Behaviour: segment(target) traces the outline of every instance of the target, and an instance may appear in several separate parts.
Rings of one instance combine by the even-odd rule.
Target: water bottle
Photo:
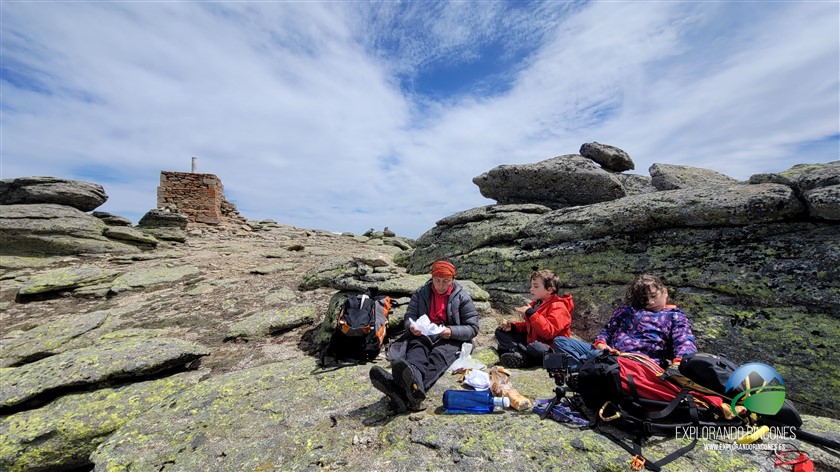
[[[492,393],[488,390],[446,390],[443,395],[443,404],[444,408],[447,413],[459,413],[478,414],[491,413],[496,408],[509,407],[510,403],[508,397],[493,397]]]

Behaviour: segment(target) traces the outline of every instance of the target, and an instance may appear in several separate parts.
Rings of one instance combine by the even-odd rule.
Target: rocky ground
[[[6,338],[13,338],[15,334],[69,316],[103,310],[120,313],[119,328],[158,329],[177,337],[199,343],[210,348],[211,354],[201,359],[201,365],[218,374],[312,354],[314,347],[306,342],[307,334],[317,323],[271,337],[234,342],[226,341],[227,328],[250,314],[290,303],[311,303],[322,317],[335,290],[319,289],[304,292],[298,289],[301,278],[309,269],[330,258],[350,258],[361,250],[372,247],[350,237],[340,237],[326,232],[289,227],[263,232],[203,232],[202,236],[189,238],[186,243],[169,245],[139,256],[83,256],[61,257],[44,260],[46,267],[26,268],[6,267],[2,289],[3,333]],[[50,268],[82,266],[122,272],[139,269],[193,267],[198,269],[195,274],[178,281],[106,296],[82,295],[69,291],[16,298],[22,280]],[[400,251],[392,246],[381,246],[386,254]]]
[[[0,470],[383,470],[545,470],[628,470],[629,455],[596,432],[580,430],[515,411],[483,416],[450,416],[442,413],[440,398],[446,388],[459,388],[455,376],[446,376],[431,390],[423,412],[393,417],[382,397],[367,381],[368,365],[323,372],[316,365],[316,338],[336,288],[300,286],[307,272],[335,261],[351,261],[363,254],[391,262],[402,249],[376,240],[272,224],[261,231],[190,229],[186,243],[163,243],[153,251],[121,256],[80,256],[39,259],[2,256],[0,284],[0,361]],[[703,440],[695,450],[673,463],[669,470],[773,470],[771,456],[765,452],[706,451]],[[38,294],[38,276],[60,268],[98,272],[100,280]],[[552,397],[554,385],[543,369],[513,370],[512,383],[531,399]],[[475,341],[475,356],[489,366],[497,360],[491,348],[493,329],[506,314],[486,307],[481,314],[481,333]],[[840,459],[836,454],[796,441],[817,463],[817,470],[838,470]],[[837,438],[839,421],[807,416],[806,428]],[[659,458],[688,442],[672,439],[652,441],[645,450]],[[106,362],[116,370],[101,374],[90,366]],[[248,328],[246,320],[269,320],[256,329]],[[38,370],[52,372],[51,377],[30,377]],[[150,346],[155,356],[141,349]]]

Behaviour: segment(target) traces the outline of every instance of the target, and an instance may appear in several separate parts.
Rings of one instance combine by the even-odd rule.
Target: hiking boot
[[[424,387],[419,375],[415,368],[402,359],[393,364],[392,370],[394,381],[398,388],[403,390],[407,399],[407,408],[414,411],[422,410],[421,405],[426,396]]]
[[[509,368],[520,368],[526,365],[524,356],[518,352],[514,351],[512,352],[508,352],[501,354],[500,359],[502,366]]]
[[[391,374],[378,365],[371,368],[369,375],[373,386],[384,394],[389,400],[389,404],[394,411],[398,414],[407,412],[407,401],[402,393],[400,388],[396,385]]]

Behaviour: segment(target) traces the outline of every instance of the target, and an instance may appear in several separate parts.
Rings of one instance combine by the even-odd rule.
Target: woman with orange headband
[[[422,410],[421,405],[426,396],[426,392],[458,357],[462,344],[473,339],[478,332],[478,315],[470,295],[455,281],[456,269],[450,262],[439,260],[431,266],[431,279],[412,295],[404,321],[406,332],[403,337],[407,342],[405,359],[395,361],[391,373],[376,365],[369,371],[372,384],[389,398],[392,407],[398,414],[408,410]],[[410,322],[417,320],[426,314],[431,322],[444,328],[441,333],[434,335],[425,335]]]

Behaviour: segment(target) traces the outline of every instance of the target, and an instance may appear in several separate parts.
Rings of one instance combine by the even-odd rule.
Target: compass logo
[[[736,406],[740,401],[746,409],[752,412],[765,415],[774,415],[779,412],[783,405],[785,397],[785,388],[781,375],[771,367],[762,363],[748,363],[737,368],[730,376],[725,385],[728,397],[732,391],[738,387],[742,390],[733,397],[731,405],[734,412]]]

